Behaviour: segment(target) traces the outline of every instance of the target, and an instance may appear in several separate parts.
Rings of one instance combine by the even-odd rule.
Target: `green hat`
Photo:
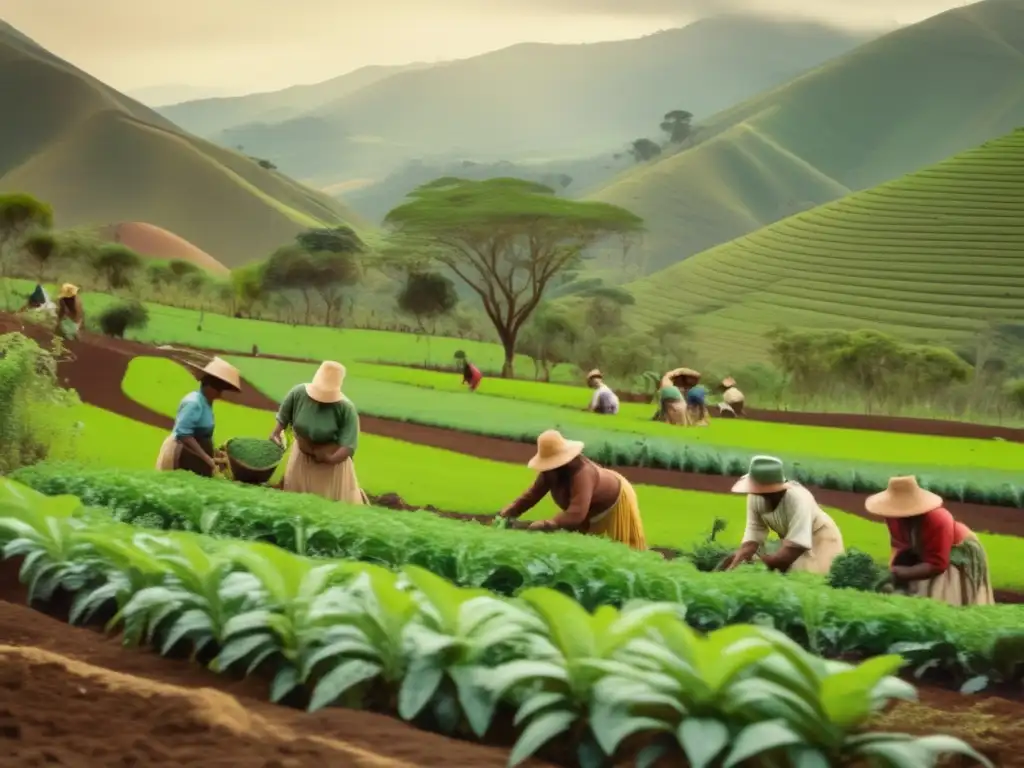
[[[776,457],[760,455],[752,458],[747,472],[732,488],[732,493],[749,494],[775,493],[786,489],[789,485],[785,475],[783,462]]]

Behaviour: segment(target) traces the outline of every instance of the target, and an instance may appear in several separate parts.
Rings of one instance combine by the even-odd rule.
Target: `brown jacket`
[[[616,474],[584,458],[578,468],[539,473],[532,486],[502,512],[510,517],[517,518],[529,511],[548,494],[563,512],[552,519],[555,526],[587,530],[591,517],[610,509],[618,500],[622,484]]]

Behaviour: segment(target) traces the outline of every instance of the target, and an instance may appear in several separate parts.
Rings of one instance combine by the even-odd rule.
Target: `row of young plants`
[[[502,409],[500,403],[487,411],[467,410],[462,397],[445,406],[432,397],[429,403],[401,398],[372,397],[372,402],[359,399],[360,410],[368,415],[411,423],[457,430],[462,432],[532,444],[542,431],[555,428],[574,439],[585,441],[585,455],[606,466],[641,467],[735,477],[744,474],[755,451],[685,443],[680,439],[607,430],[572,424],[551,423],[551,419],[526,418],[515,409]],[[912,455],[905,464],[896,465],[821,459],[809,454],[805,456],[783,455],[789,476],[805,485],[827,489],[872,494],[886,489],[889,477],[916,474],[921,485],[947,500],[1024,509],[1024,485],[1017,476],[1008,472],[920,465]]]
[[[303,704],[311,710],[333,705],[393,710],[404,719],[457,736],[484,739],[511,725],[516,738],[507,763],[514,767],[550,743],[581,768],[599,768],[627,758],[645,767],[664,757],[699,768],[795,765],[811,768],[870,764],[878,767],[933,766],[946,754],[960,754],[985,767],[993,764],[960,740],[945,736],[921,737],[864,730],[870,718],[892,700],[916,698],[914,687],[892,675],[904,664],[898,655],[879,656],[856,666],[815,657],[776,629],[740,624],[701,635],[686,625],[683,604],[630,601],[620,609],[604,605],[592,614],[554,589],[533,588],[507,599],[482,589],[458,587],[424,569],[408,565],[398,573],[370,564],[302,557],[262,542],[239,542],[187,532],[146,532],[85,508],[74,496],[47,497],[9,480],[0,480],[0,540],[5,558],[22,558],[21,577],[29,587],[29,600],[49,601],[60,589],[74,595],[69,619],[80,624],[112,611],[107,629],[121,629],[125,644],[148,644],[164,654],[188,654],[220,672],[266,675],[272,701]]]
[[[815,653],[827,656],[886,654],[896,643],[913,643],[916,656],[928,659],[931,648],[966,678],[987,675],[999,682],[1020,673],[1024,649],[1006,647],[1004,639],[1024,627],[1024,606],[1009,605],[957,608],[939,602],[828,587],[823,578],[807,574],[780,575],[750,567],[727,573],[703,573],[685,559],[667,561],[655,552],[639,553],[604,539],[567,533],[542,534],[490,528],[418,513],[339,505],[311,495],[290,494],[182,473],[96,469],[57,464],[41,464],[14,472],[13,478],[47,495],[71,494],[119,521],[156,529],[193,531],[220,537],[268,542],[301,555],[357,560],[389,567],[420,566],[463,587],[485,588],[510,597],[529,587],[546,586],[567,594],[590,611],[602,605],[621,606],[636,598],[686,604],[688,624],[705,632],[739,622],[772,625]]]

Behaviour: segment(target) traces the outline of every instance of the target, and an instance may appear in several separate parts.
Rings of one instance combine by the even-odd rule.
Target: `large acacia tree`
[[[557,196],[551,188],[538,183],[508,178],[473,181],[455,178],[442,178],[417,188],[405,203],[388,213],[385,222],[400,245],[396,248],[413,262],[431,261],[447,268],[477,294],[504,348],[503,377],[514,374],[514,357],[517,337],[556,276],[577,266],[587,248],[609,236],[634,234],[642,229],[642,220],[628,211],[607,203],[568,200]]]

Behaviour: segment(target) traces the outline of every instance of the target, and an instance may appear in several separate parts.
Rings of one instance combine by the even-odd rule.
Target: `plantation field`
[[[446,511],[492,515],[528,487],[534,476],[527,467],[496,462],[363,433],[355,461],[360,484],[373,496],[394,491],[412,505],[432,505]],[[738,544],[746,521],[743,497],[640,485],[636,486],[649,545],[685,549],[706,537],[716,518],[726,519],[728,527],[720,537],[724,543]],[[196,385],[189,372],[166,358],[137,358],[131,362],[122,387],[128,396],[157,412],[173,417],[181,396]],[[1024,588],[1024,540],[1008,536],[981,534],[992,563],[993,578],[999,588]],[[273,427],[273,414],[224,402],[215,403],[218,444],[236,436],[263,436]],[[836,509],[827,509],[842,529],[846,546],[860,548],[882,562],[888,557],[888,540],[885,526]],[[134,464],[96,460],[96,466],[152,468],[163,432],[123,419],[132,431],[150,430],[146,440],[152,459],[137,458]],[[548,498],[523,519],[529,520],[552,516],[557,510]]]
[[[704,253],[627,286],[637,299],[629,314],[639,326],[650,327],[663,320],[685,318],[697,336],[750,361],[764,356],[763,334],[769,327],[862,329],[875,328],[908,338],[947,343],[968,338],[989,322],[1024,321],[1024,179],[1019,171],[1024,163],[1024,128],[1007,136],[903,178],[792,217]]]
[[[613,418],[583,411],[589,399],[577,402],[578,410],[552,404],[557,398],[568,397],[569,386],[551,386],[557,392],[549,401],[513,401],[514,393],[539,393],[550,384],[485,379],[481,391],[472,394],[459,385],[459,375],[375,365],[369,373],[405,378],[403,383],[361,378],[358,365],[346,379],[345,390],[366,414],[476,431],[487,434],[536,434],[553,427],[599,432],[624,439],[660,438],[682,445],[758,453],[768,452],[786,457],[918,468],[923,474],[940,466],[979,471],[978,476],[1014,480],[1014,472],[1024,465],[1024,444],[770,423],[747,420],[717,420],[707,429],[685,429],[651,421],[652,405],[638,405]],[[316,365],[261,359],[230,357],[251,383],[269,396],[278,400],[295,384],[310,380]],[[502,394],[496,398],[486,394],[492,385]],[[588,398],[587,390],[578,390],[582,398]]]

